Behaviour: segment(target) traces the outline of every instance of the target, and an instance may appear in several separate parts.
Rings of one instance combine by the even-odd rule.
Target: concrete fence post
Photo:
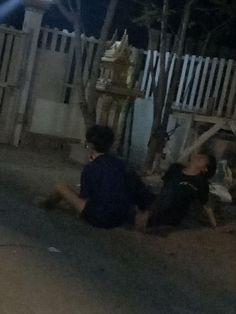
[[[22,0],[25,7],[25,13],[23,25],[23,31],[29,33],[30,37],[30,41],[29,50],[27,58],[25,76],[25,80],[22,87],[18,109],[15,129],[14,134],[13,143],[16,147],[19,144],[23,127],[25,114],[26,111],[29,94],[35,62],[37,50],[38,41],[41,27],[42,19],[45,12],[49,7],[53,0]]]

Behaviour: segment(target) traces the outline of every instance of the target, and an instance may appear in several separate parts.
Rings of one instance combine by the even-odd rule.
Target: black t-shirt
[[[169,169],[163,178],[164,184],[157,201],[157,213],[155,219],[155,224],[165,224],[176,225],[180,223],[191,206],[193,202],[197,200],[204,204],[208,201],[209,188],[209,184],[207,178],[203,175],[197,175],[193,176],[187,175],[183,173],[184,166],[177,164],[173,164]]]
[[[127,216],[130,206],[131,200],[128,192],[126,166],[124,162],[117,157],[106,154],[100,156],[90,163],[86,165],[82,173],[81,180],[81,189],[80,196],[88,201],[87,202],[84,214],[85,219],[92,225],[103,228],[110,228],[118,226],[123,223]]]

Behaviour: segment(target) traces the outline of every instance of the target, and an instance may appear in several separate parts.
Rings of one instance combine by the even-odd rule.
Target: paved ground
[[[80,174],[79,168],[66,164],[56,153],[37,153],[0,147],[0,314],[132,314],[236,314],[236,227],[234,222],[230,227],[231,233],[222,228],[215,231],[205,228],[193,230],[186,230],[173,233],[166,238],[140,234],[122,229],[107,231],[93,229],[74,217],[58,210],[49,215],[32,204],[32,200],[44,195],[54,182],[63,180],[77,182]],[[62,252],[48,252],[49,247],[56,248]]]

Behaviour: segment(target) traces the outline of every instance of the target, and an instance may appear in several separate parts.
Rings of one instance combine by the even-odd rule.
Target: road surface
[[[223,227],[215,231],[205,228],[175,232],[164,238],[151,235],[144,235],[124,229],[108,231],[94,229],[79,220],[74,216],[59,209],[48,214],[34,204],[36,197],[45,196],[56,181],[79,182],[80,168],[68,164],[55,153],[38,153],[29,151],[12,149],[2,146],[0,150],[0,301],[0,314],[158,314],[236,314],[236,247],[235,222],[227,232]]]

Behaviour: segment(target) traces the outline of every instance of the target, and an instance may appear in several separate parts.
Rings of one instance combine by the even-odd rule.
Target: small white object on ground
[[[210,193],[213,195],[217,196],[220,200],[221,202],[226,203],[232,203],[232,197],[228,190],[225,186],[219,184],[213,183],[210,186]]]
[[[53,253],[60,253],[62,252],[58,249],[54,247],[48,247],[48,252]]]

